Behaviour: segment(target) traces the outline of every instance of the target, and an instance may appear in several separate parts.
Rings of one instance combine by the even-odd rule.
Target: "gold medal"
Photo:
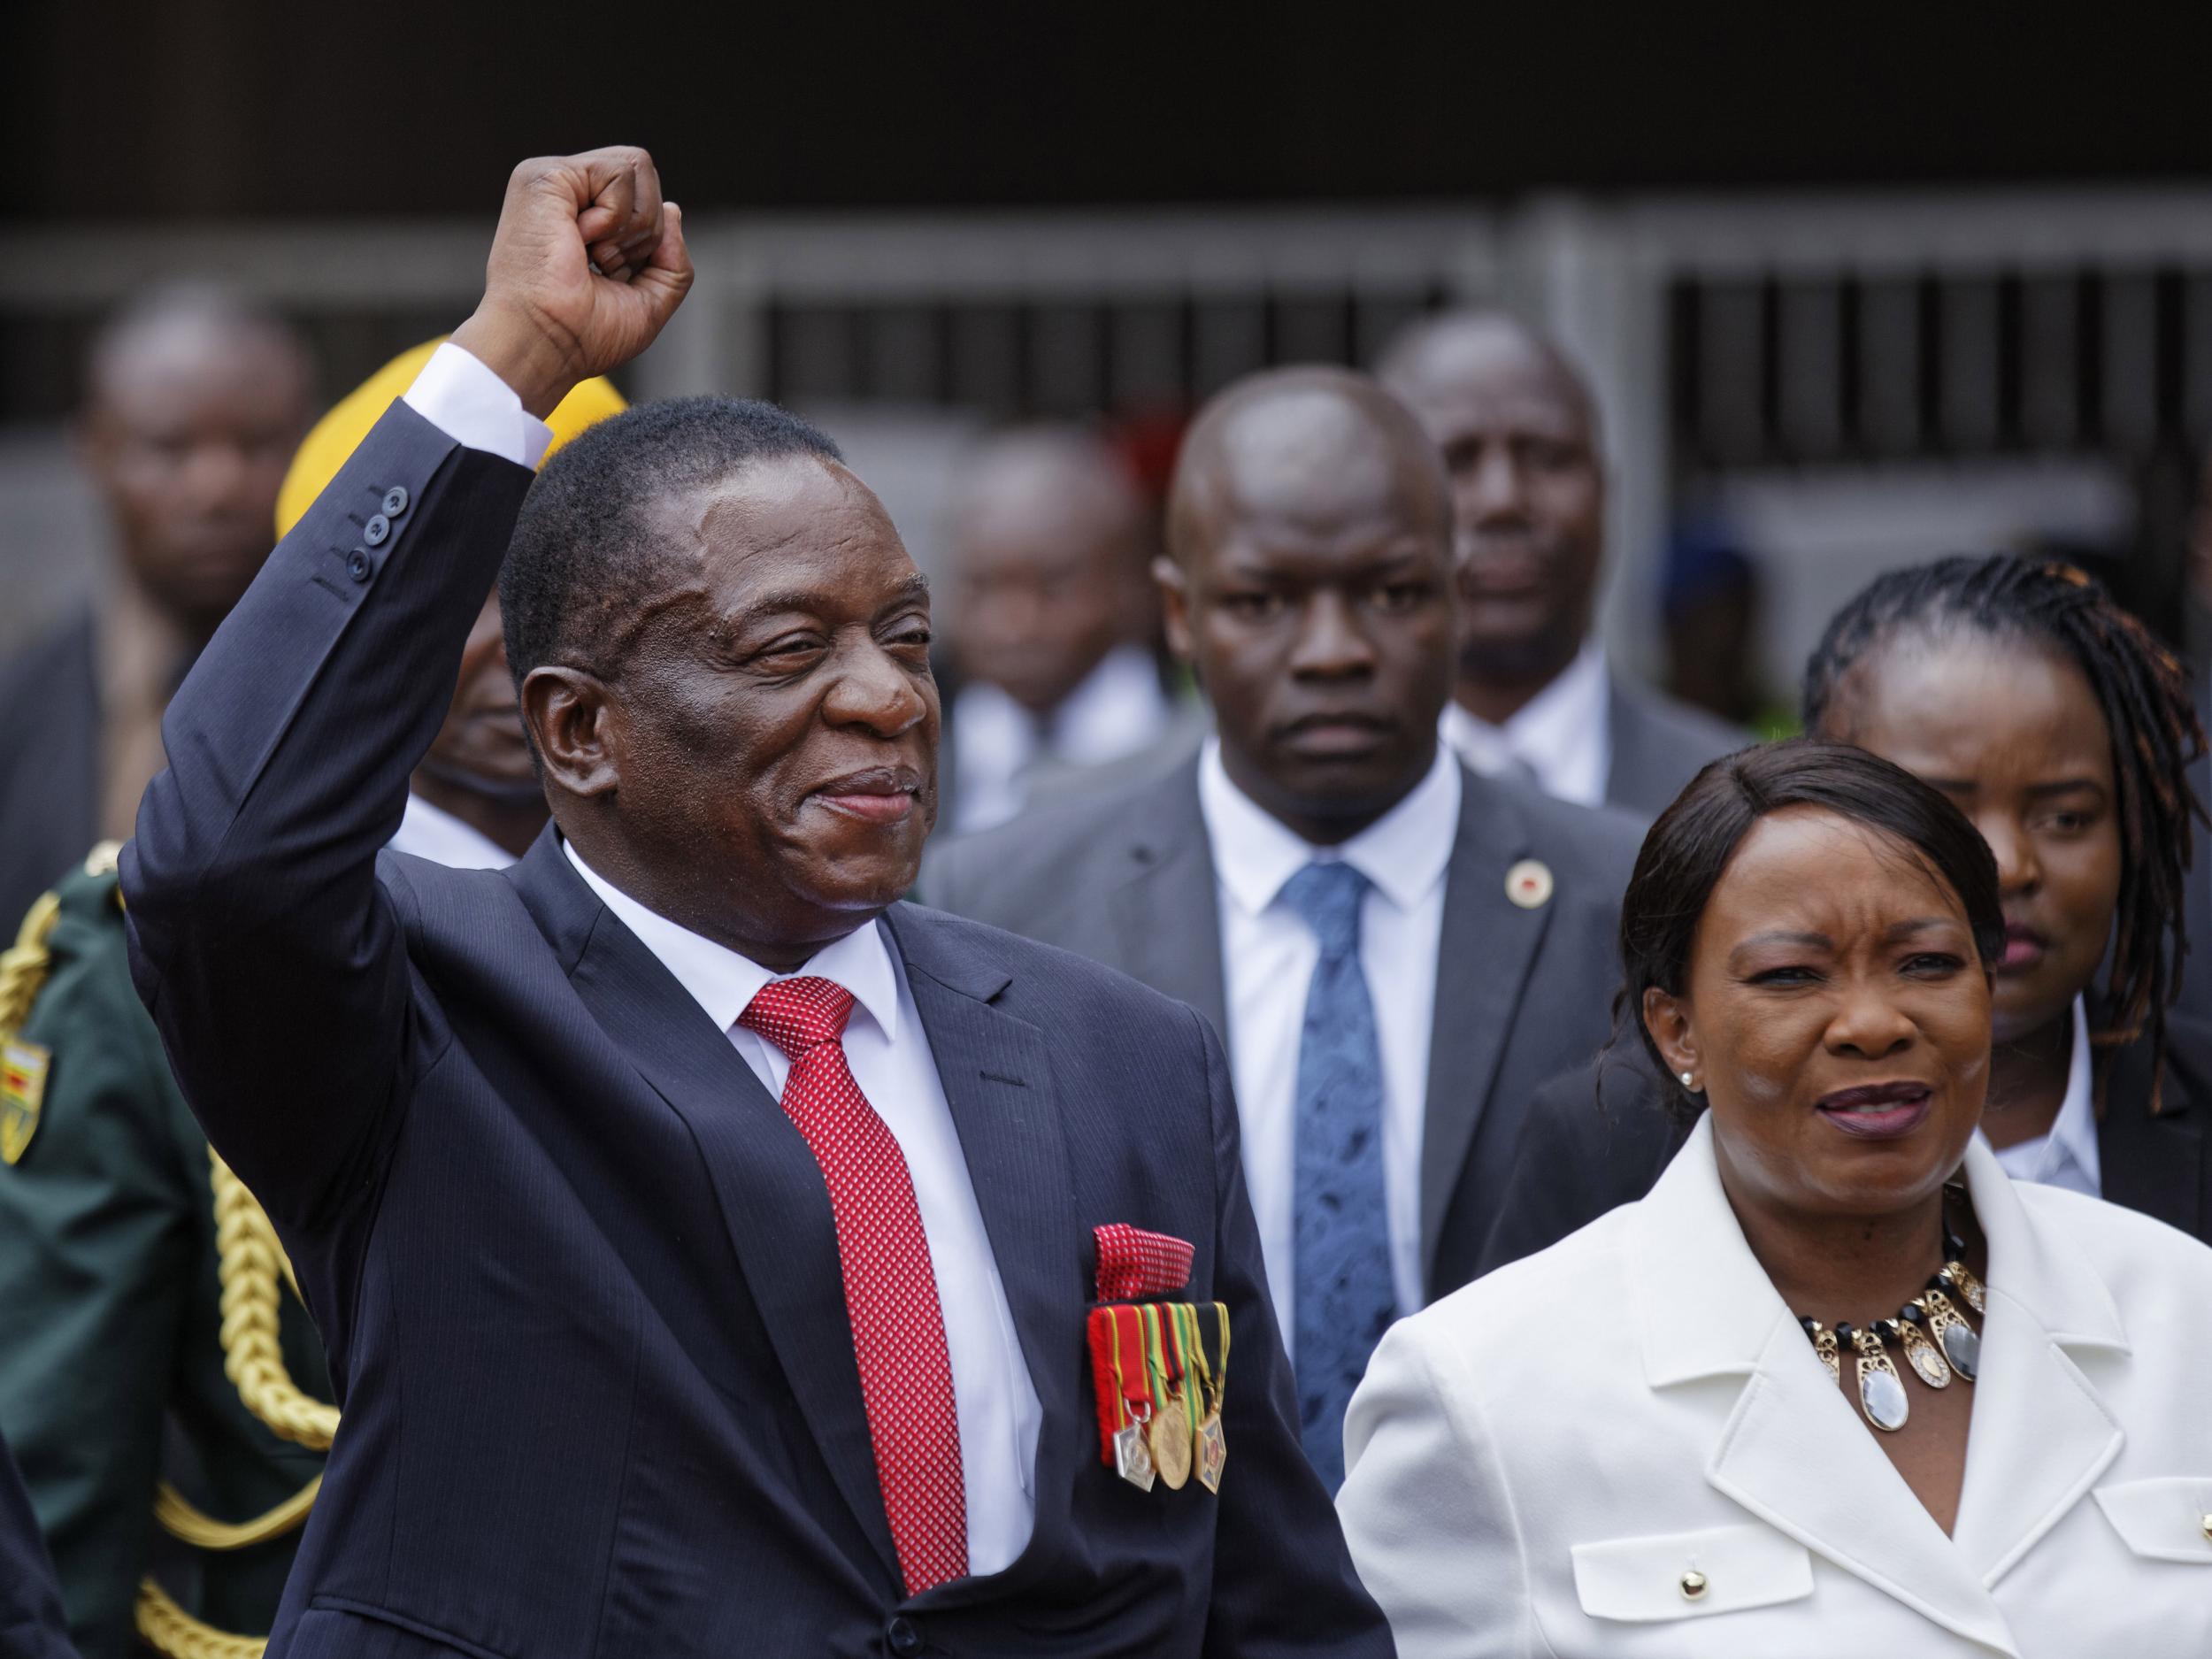
[[[1148,1303],[1139,1310],[1143,1325],[1146,1370],[1150,1379],[1153,1408],[1147,1431],[1148,1445],[1159,1480],[1173,1491],[1186,1486],[1192,1470],[1193,1439],[1189,1419],[1182,1402],[1176,1397],[1166,1376],[1159,1307]]]
[[[1174,1405],[1155,1411],[1148,1430],[1148,1448],[1160,1480],[1171,1489],[1180,1489],[1188,1481],[1193,1467],[1193,1440],[1187,1417],[1179,1406]]]

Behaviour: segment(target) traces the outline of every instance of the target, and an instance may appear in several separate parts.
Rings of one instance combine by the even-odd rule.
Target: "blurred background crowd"
[[[220,0],[153,12],[127,30],[81,8],[12,7],[8,117],[16,133],[0,273],[0,652],[19,646],[87,594],[119,534],[67,434],[86,398],[85,348],[104,314],[151,282],[211,277],[275,308],[304,333],[316,407],[463,313],[480,283],[480,228],[467,215],[521,151],[575,150],[617,125],[679,163],[702,287],[668,335],[624,378],[633,398],[709,389],[769,396],[823,422],[877,486],[923,565],[945,573],[963,550],[956,482],[982,435],[1010,422],[1072,423],[1104,449],[1128,500],[1095,508],[1122,565],[1141,569],[1180,423],[1206,395],[1248,369],[1299,360],[1366,365],[1409,318],[1448,304],[1502,303],[1550,332],[1579,364],[1602,406],[1609,567],[1601,630],[1617,664],[1737,723],[1786,724],[1789,687],[1824,618],[1879,569],[1953,549],[2051,546],[2088,563],[2170,639],[2185,632],[2187,527],[2212,411],[2212,205],[2179,65],[2090,63],[2029,27],[2001,42],[1920,23],[1910,48],[1877,29],[1842,42],[1703,22],[1622,25],[1567,12],[1440,26],[1293,12],[1257,27],[1138,10],[1109,21],[856,19],[867,42],[826,46],[795,13],[708,25],[676,62],[659,38],[634,83],[577,96],[568,46],[604,28],[598,9],[560,0],[516,19],[416,3],[291,12]],[[943,611],[956,664],[992,626],[989,550]],[[1080,602],[1112,607],[1118,643],[1142,648],[1148,626],[1141,585]],[[1038,631],[1029,652],[1097,655],[1099,619],[1083,638]],[[1081,755],[1112,739],[1071,733]]]

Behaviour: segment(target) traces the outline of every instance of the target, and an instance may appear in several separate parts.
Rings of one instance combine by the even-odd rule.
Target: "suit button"
[[[388,518],[396,518],[407,510],[411,498],[409,493],[404,487],[394,486],[386,491],[381,500],[381,512]]]
[[[893,1617],[887,1628],[887,1636],[889,1647],[895,1655],[910,1655],[919,1654],[925,1646],[919,1628],[912,1619],[903,1616]]]
[[[357,547],[346,557],[346,570],[350,578],[357,583],[367,582],[373,572],[373,565],[365,550]]]
[[[2212,1540],[2212,1513],[2208,1513],[2201,1517],[2200,1529],[2203,1534],[2208,1540]]]
[[[388,538],[391,527],[388,518],[380,512],[369,519],[363,529],[363,539],[370,548],[380,546]]]
[[[1709,1584],[1705,1574],[1693,1570],[1683,1574],[1679,1581],[1680,1593],[1686,1599],[1694,1601],[1701,1599],[1707,1592]]]

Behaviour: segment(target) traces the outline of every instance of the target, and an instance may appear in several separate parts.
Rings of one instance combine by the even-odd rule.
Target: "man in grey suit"
[[[1171,557],[1159,565],[1170,642],[1192,664],[1213,706],[1217,731],[1194,760],[1116,796],[1064,801],[933,853],[924,899],[1105,962],[1201,1010],[1226,1040],[1271,1287],[1298,1371],[1304,1443],[1326,1478],[1340,1479],[1341,1409],[1383,1325],[1471,1278],[1527,1102],[1544,1079],[1592,1056],[1608,1031],[1617,903],[1640,839],[1634,821],[1471,775],[1439,742],[1438,718],[1450,694],[1455,608],[1449,488],[1433,448],[1409,412],[1369,378],[1335,370],[1281,370],[1239,381],[1201,412],[1186,443],[1169,504]]]
[[[1618,806],[1648,820],[1664,809],[1704,763],[1749,743],[1751,736],[1692,707],[1621,680],[1590,633],[1603,557],[1605,483],[1596,408],[1587,386],[1557,347],[1508,315],[1488,311],[1450,311],[1414,325],[1383,355],[1379,376],[1414,411],[1444,455],[1456,506],[1461,651],[1455,699],[1444,716],[1444,735],[1467,763],[1486,774],[1516,776],[1564,801]]]

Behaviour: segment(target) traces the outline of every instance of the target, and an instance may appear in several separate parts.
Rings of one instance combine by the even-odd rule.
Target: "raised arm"
[[[132,931],[133,972],[188,1098],[217,1147],[280,1217],[305,1225],[365,1185],[407,1079],[436,1049],[412,1002],[402,927],[375,876],[375,856],[400,822],[411,773],[445,714],[463,643],[495,578],[531,475],[524,435],[578,380],[617,368],[649,345],[690,285],[679,211],[664,204],[651,158],[634,148],[522,163],[511,178],[479,307],[414,392],[388,412],[268,563],[188,675],[163,723],[169,768],[150,786],[121,867]]]

